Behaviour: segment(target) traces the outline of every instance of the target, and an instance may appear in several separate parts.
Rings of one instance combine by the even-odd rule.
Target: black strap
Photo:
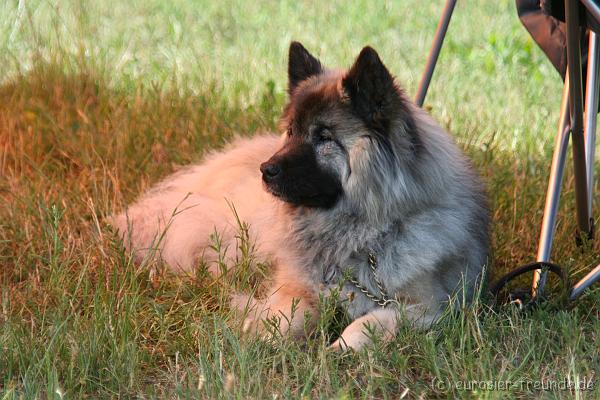
[[[566,289],[570,292],[571,288],[568,275],[565,269],[560,266],[559,265],[547,262],[534,262],[522,266],[504,275],[493,285],[491,287],[489,291],[497,301],[500,292],[509,282],[519,276],[539,269],[553,273],[559,277],[565,289]],[[525,302],[524,307],[530,307],[539,302],[539,296],[535,296]],[[519,293],[512,297],[515,297],[522,302],[523,293]]]

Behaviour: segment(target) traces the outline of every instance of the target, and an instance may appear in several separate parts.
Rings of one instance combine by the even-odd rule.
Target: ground
[[[472,308],[446,318],[428,333],[416,334],[407,325],[390,344],[378,343],[363,352],[340,355],[325,350],[340,325],[326,301],[318,332],[305,344],[279,338],[269,343],[244,337],[226,302],[230,289],[248,290],[259,282],[264,268],[254,257],[241,229],[240,241],[245,255],[234,270],[215,282],[199,268],[194,276],[174,277],[155,265],[135,265],[103,220],[177,167],[201,160],[207,150],[222,146],[230,138],[274,129],[285,98],[287,48],[291,40],[300,40],[328,66],[347,67],[365,44],[373,45],[410,96],[414,94],[443,2],[421,0],[328,2],[114,0],[90,1],[11,0],[0,3],[0,396],[4,398],[220,397],[243,398],[404,398],[600,397],[596,374],[600,361],[598,287],[570,306],[554,302],[526,314],[512,307],[494,307],[484,293]],[[490,280],[516,266],[534,260],[561,94],[561,80],[519,23],[513,1],[459,1],[425,106],[472,158],[486,181],[493,212],[493,257],[490,267]],[[575,247],[573,179],[568,164],[553,255],[576,278],[600,261],[598,242]]]

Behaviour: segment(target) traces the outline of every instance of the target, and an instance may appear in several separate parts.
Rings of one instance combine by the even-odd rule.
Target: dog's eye
[[[316,129],[315,134],[315,138],[319,141],[330,141],[334,139],[333,133],[332,132],[329,128],[325,127],[320,127]]]

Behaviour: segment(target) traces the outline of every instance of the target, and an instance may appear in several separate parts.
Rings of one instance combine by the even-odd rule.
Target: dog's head
[[[260,167],[265,186],[270,193],[293,205],[321,208],[332,208],[356,185],[376,184],[384,174],[393,176],[399,160],[413,153],[418,141],[408,102],[374,49],[367,47],[363,48],[352,67],[347,72],[328,70],[298,42],[293,42],[289,48],[288,81],[289,101],[282,116],[281,125],[286,132],[285,142],[282,148]]]

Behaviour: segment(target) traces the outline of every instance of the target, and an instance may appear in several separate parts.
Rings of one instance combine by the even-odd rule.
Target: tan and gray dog
[[[409,101],[373,49],[365,46],[349,71],[328,70],[299,43],[293,42],[289,51],[289,100],[282,117],[283,136],[265,135],[237,140],[223,151],[211,155],[203,162],[168,177],[121,214],[109,219],[138,258],[154,250],[175,270],[191,271],[202,257],[217,275],[216,258],[208,237],[216,230],[221,234],[225,247],[236,249],[237,222],[229,203],[233,204],[241,220],[247,222],[259,257],[271,264],[273,270],[270,294],[264,300],[235,295],[233,304],[241,309],[250,309],[244,325],[247,330],[262,333],[265,319],[277,317],[281,332],[300,336],[316,320],[318,296],[340,287],[344,305],[352,321],[332,347],[359,349],[369,342],[369,332],[378,331],[385,337],[393,337],[401,315],[421,327],[429,327],[440,315],[452,297],[469,298],[487,260],[489,217],[482,182],[447,133],[419,108]]]

